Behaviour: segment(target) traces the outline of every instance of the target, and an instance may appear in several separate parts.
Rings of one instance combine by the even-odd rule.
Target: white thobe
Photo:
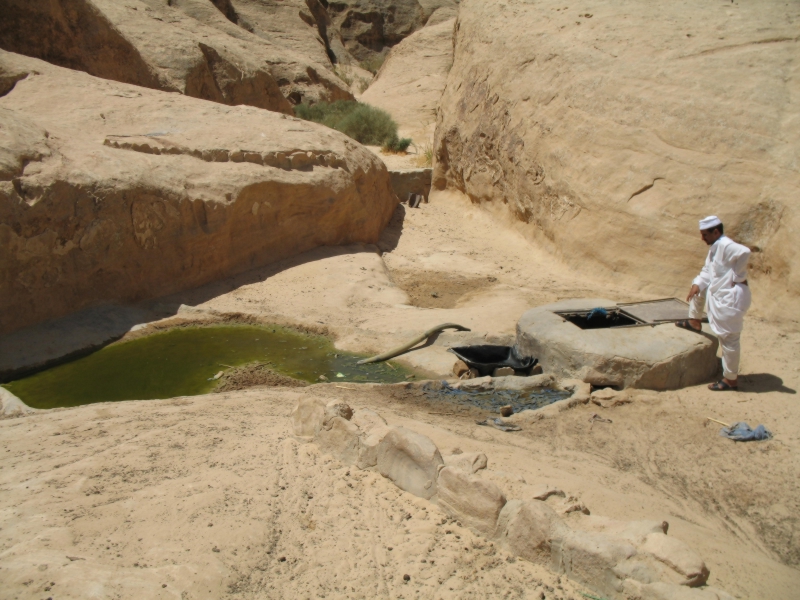
[[[700,293],[693,298],[690,307],[689,317],[693,319],[701,319],[704,303],[708,303],[708,318],[712,331],[718,336],[723,352],[723,376],[734,381],[738,374],[740,351],[740,334],[743,328],[744,315],[750,307],[751,294],[748,286],[744,283],[747,279],[747,267],[750,251],[747,247],[737,243],[726,236],[722,236],[711,246],[703,268],[693,282],[700,289]]]

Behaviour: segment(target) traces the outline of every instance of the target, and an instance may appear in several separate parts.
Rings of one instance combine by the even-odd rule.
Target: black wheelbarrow
[[[471,368],[476,369],[481,376],[492,375],[495,369],[503,367],[510,367],[516,371],[528,371],[538,363],[538,359],[530,357],[523,357],[518,354],[515,347],[511,346],[487,345],[476,345],[450,348],[449,352],[454,354]]]

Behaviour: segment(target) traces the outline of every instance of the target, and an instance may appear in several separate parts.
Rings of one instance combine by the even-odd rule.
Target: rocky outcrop
[[[440,8],[456,8],[459,0],[338,0],[328,3],[328,13],[339,38],[341,51],[333,44],[333,50],[338,58],[342,49],[358,61],[363,61],[385,53],[390,48],[426,24],[429,18]]]
[[[0,28],[0,47],[103,78],[168,91],[231,105],[245,104],[291,114],[291,105],[303,101],[353,99],[347,85],[335,76],[314,16],[304,2],[280,2],[280,10],[268,2],[192,0],[131,0],[121,3],[114,0],[54,0],[50,2],[28,2],[24,0],[10,0],[4,4]],[[277,31],[268,29],[267,22],[274,22]]]
[[[334,32],[330,30],[331,21],[324,5],[318,0],[230,0],[230,6],[234,14],[232,20],[245,29],[271,45],[292,50],[301,56],[307,57],[316,63],[329,66],[335,58],[329,47],[329,36]]]
[[[392,48],[375,80],[361,96],[361,101],[386,110],[398,124],[401,136],[412,136],[418,144],[432,139],[440,100],[447,81],[447,76],[453,61],[453,31],[455,20],[451,19],[432,26],[427,26],[417,31]]]
[[[312,437],[322,450],[346,464],[366,468],[374,467],[400,489],[438,504],[444,512],[486,538],[495,541],[514,555],[549,568],[610,599],[621,600],[733,600],[728,593],[705,586],[710,572],[703,560],[683,541],[667,535],[668,523],[651,521],[621,521],[577,513],[566,518],[567,511],[559,515],[546,501],[551,497],[565,496],[561,490],[546,489],[531,499],[507,499],[503,491],[482,474],[487,465],[486,456],[480,453],[442,457],[435,443],[427,437],[404,427],[388,427],[383,419],[369,409],[351,410],[348,405],[334,400],[325,405],[318,399],[308,397],[300,400],[291,415],[295,436],[307,441]],[[366,438],[379,439],[377,463],[359,464],[359,453]]]
[[[436,136],[434,186],[464,191],[474,202],[503,205],[524,224],[521,229],[576,268],[637,286],[650,293],[666,296],[684,292],[701,266],[707,248],[699,240],[696,220],[709,214],[720,215],[732,237],[754,249],[751,265],[754,306],[765,312],[800,308],[800,269],[793,232],[800,228],[800,170],[800,109],[792,90],[797,88],[798,6],[777,1],[692,5],[602,0],[586,7],[548,1],[528,3],[493,0],[463,0],[456,29],[454,62],[442,100]]]
[[[0,261],[0,331],[6,332],[105,301],[129,302],[186,289],[319,246],[359,242],[375,242],[397,204],[385,166],[375,155],[336,131],[284,115],[244,106],[231,107],[99,79],[18,55],[0,52],[0,80],[6,93],[0,99]]]

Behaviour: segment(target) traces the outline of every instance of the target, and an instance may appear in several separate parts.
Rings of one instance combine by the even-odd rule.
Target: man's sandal
[[[713,391],[738,391],[738,386],[732,386],[723,380],[717,382],[709,385],[708,388]]]
[[[694,332],[701,332],[702,328],[698,329],[694,328],[690,323],[689,320],[681,320],[683,321],[678,321],[674,324],[678,327]]]

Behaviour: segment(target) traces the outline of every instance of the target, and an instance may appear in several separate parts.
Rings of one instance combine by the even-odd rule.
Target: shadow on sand
[[[760,393],[777,392],[789,394],[797,394],[796,390],[788,387],[783,384],[783,380],[779,377],[768,373],[758,373],[739,376],[741,380],[739,384],[741,391],[753,393]]]
[[[0,382],[7,382],[89,354],[121,338],[134,326],[176,316],[182,307],[199,305],[241,287],[266,280],[286,270],[305,264],[341,255],[390,251],[396,248],[402,234],[406,208],[399,204],[376,245],[360,244],[345,246],[321,246],[301,254],[237,274],[191,289],[130,305],[116,303],[109,297],[109,303],[83,309],[75,313],[0,336]]]

